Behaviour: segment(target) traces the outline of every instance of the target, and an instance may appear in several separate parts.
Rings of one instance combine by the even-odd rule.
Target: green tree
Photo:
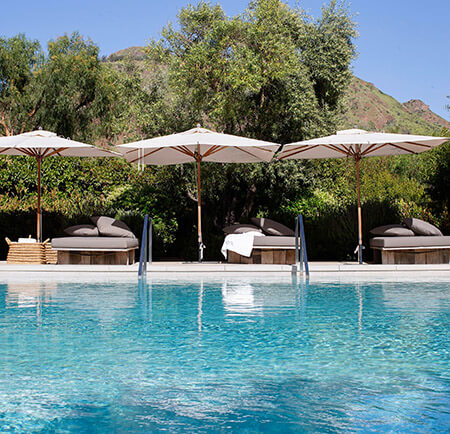
[[[171,86],[180,96],[189,101],[193,114],[200,122],[222,131],[282,142],[309,137],[333,128],[333,115],[339,111],[339,101],[350,79],[349,66],[355,52],[352,40],[356,35],[355,26],[344,7],[333,2],[323,9],[323,17],[314,22],[302,10],[290,8],[279,0],[258,0],[251,3],[243,15],[228,19],[220,6],[203,2],[183,8],[178,15],[179,29],[170,25],[163,30],[163,37],[160,41],[151,43],[148,48],[150,59],[159,58],[168,65],[168,74]]]
[[[0,135],[9,135],[21,133],[36,126],[36,113],[40,104],[40,94],[37,88],[36,75],[44,62],[44,55],[37,40],[32,41],[27,39],[22,33],[8,39],[0,38]]]
[[[117,75],[102,64],[98,56],[99,49],[92,41],[82,38],[77,32],[70,36],[66,35],[48,43],[48,56],[43,55],[38,41],[29,41],[23,34],[7,39],[0,39],[0,134],[7,135],[16,134],[39,127],[53,131],[60,135],[74,137],[85,140],[110,135],[110,127],[114,108],[118,95],[116,88]]]
[[[171,92],[186,110],[185,120],[191,122],[181,126],[189,129],[196,121],[219,131],[275,141],[282,143],[325,133],[334,127],[333,115],[340,110],[339,100],[350,78],[348,70],[354,51],[352,40],[356,33],[354,24],[343,7],[335,2],[324,8],[322,19],[314,21],[299,9],[292,9],[279,0],[260,0],[252,2],[242,15],[229,19],[219,6],[204,2],[182,8],[178,16],[178,27],[168,25],[163,31],[161,40],[152,42],[147,48],[150,69],[163,64]],[[315,177],[306,175],[310,162],[288,162],[280,164],[232,165],[204,165],[205,212],[209,215],[209,230],[220,234],[220,229],[224,224],[248,218],[258,213],[272,214],[288,199],[305,193]],[[188,168],[185,173],[186,194],[191,191],[192,169]],[[312,50],[319,49],[320,57]],[[330,61],[325,55],[328,50]],[[321,69],[320,73],[312,70]]]
[[[45,62],[38,72],[36,76],[41,94],[41,103],[37,118],[43,128],[48,129],[64,136],[75,137],[84,140],[107,135],[111,120],[111,109],[117,97],[115,86],[116,76],[100,62],[98,48],[91,40],[87,40],[77,33],[58,38],[48,43],[48,55]]]
[[[109,67],[116,75],[115,90],[118,96],[114,106],[111,124],[111,134],[118,140],[125,142],[179,131],[187,125],[191,125],[194,120],[185,118],[190,116],[187,107],[182,106],[182,102],[169,86],[166,66],[158,62],[149,62],[145,65],[130,58],[125,58],[124,60],[113,64]]]

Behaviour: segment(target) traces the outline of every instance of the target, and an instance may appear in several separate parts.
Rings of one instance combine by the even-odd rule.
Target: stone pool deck
[[[295,266],[291,265],[249,264],[233,264],[214,262],[205,262],[200,264],[196,262],[154,262],[148,265],[148,273],[267,273],[290,273],[295,272]],[[436,273],[448,272],[450,277],[450,264],[419,264],[403,265],[359,264],[355,262],[310,262],[310,274],[319,273],[385,273],[389,272],[416,273]],[[0,279],[7,276],[44,273],[116,273],[132,275],[138,273],[138,264],[128,265],[34,265],[8,264],[4,261],[0,261]]]

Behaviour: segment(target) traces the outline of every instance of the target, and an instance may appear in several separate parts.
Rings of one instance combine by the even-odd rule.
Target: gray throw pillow
[[[371,235],[384,237],[395,236],[413,236],[416,234],[412,230],[398,224],[391,224],[377,227],[369,231]]]
[[[260,227],[266,234],[276,236],[296,236],[293,230],[282,224],[267,218],[251,218],[251,221],[256,225]]]
[[[416,235],[427,236],[443,236],[442,232],[438,228],[431,224],[416,218],[407,218],[403,220],[403,224],[404,224],[413,231]]]
[[[64,233],[71,236],[83,237],[98,237],[99,235],[99,231],[97,227],[93,225],[86,224],[83,224],[79,225],[75,225],[64,229]]]
[[[136,238],[127,225],[123,222],[110,217],[104,216],[94,217],[90,218],[96,225],[101,236],[117,237]]]
[[[249,224],[234,224],[223,228],[223,232],[226,234],[241,234],[253,231],[259,232],[263,231],[259,228],[253,225]]]

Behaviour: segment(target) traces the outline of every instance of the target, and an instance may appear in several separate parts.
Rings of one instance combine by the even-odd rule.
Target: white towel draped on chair
[[[226,236],[224,242],[222,246],[221,251],[226,260],[227,258],[227,251],[230,250],[235,252],[241,255],[246,257],[250,257],[252,253],[253,247],[253,241],[255,236],[266,236],[260,232],[255,231],[251,231],[241,234],[231,234]]]

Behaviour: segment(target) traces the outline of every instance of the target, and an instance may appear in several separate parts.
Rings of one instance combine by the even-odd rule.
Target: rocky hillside
[[[345,112],[338,123],[340,129],[357,127],[368,130],[383,130],[393,132],[424,134],[439,133],[443,128],[450,129],[450,122],[439,116],[430,110],[429,106],[420,100],[413,99],[402,104],[394,98],[384,93],[371,83],[365,81],[355,76],[352,80],[345,98]],[[111,54],[105,61],[120,69],[125,60],[130,60],[137,62],[145,76],[145,47],[130,47]]]
[[[120,50],[110,55],[107,59],[107,61],[112,62],[124,61],[126,59],[131,59],[137,61],[141,61],[145,59],[145,47],[134,46],[124,49]]]
[[[410,113],[415,113],[424,119],[428,121],[437,125],[440,125],[448,129],[450,128],[450,122],[444,119],[430,110],[430,107],[420,100],[413,99],[402,104]]]
[[[342,128],[351,128],[356,127],[369,130],[384,130],[393,132],[416,133],[430,133],[437,132],[444,128],[450,129],[450,122],[442,118],[430,110],[429,106],[419,100],[411,100],[402,104],[394,98],[384,93],[372,84],[354,76],[347,93],[345,102],[346,110],[340,121]]]

